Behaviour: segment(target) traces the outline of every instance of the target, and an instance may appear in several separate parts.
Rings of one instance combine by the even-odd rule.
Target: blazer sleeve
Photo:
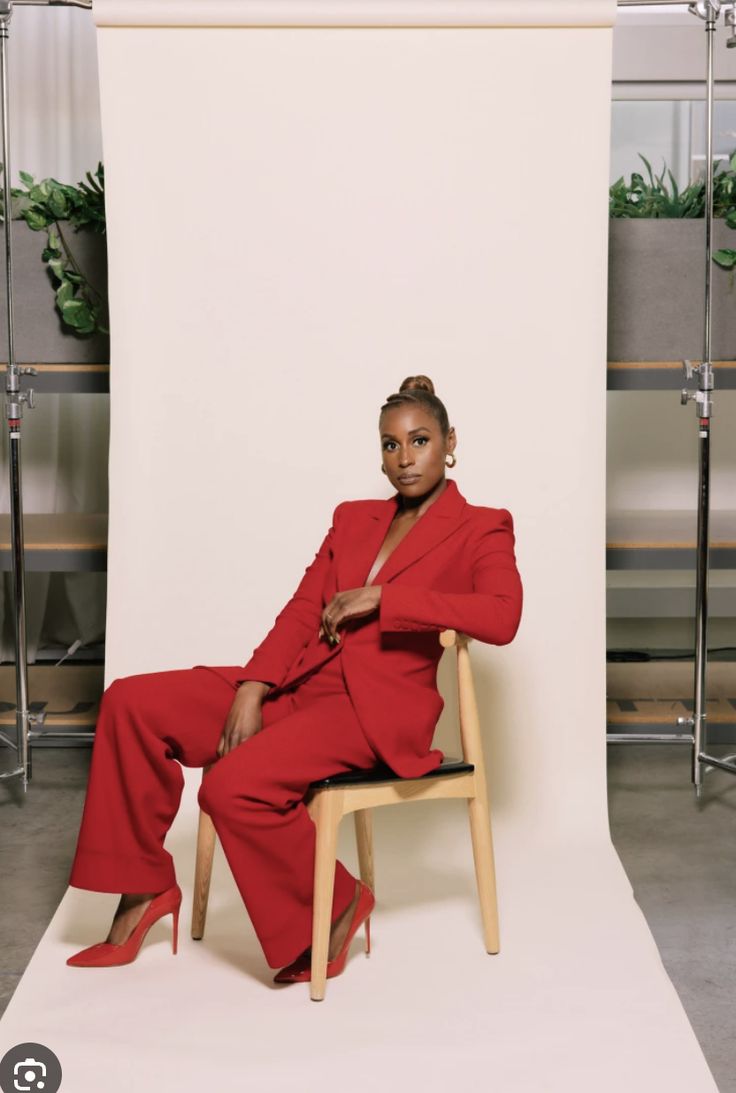
[[[427,631],[455,629],[488,644],[505,645],[512,641],[518,629],[522,613],[523,589],[514,554],[515,538],[511,513],[506,509],[489,510],[489,518],[475,544],[472,561],[473,592],[449,593],[427,588],[389,582],[383,585],[379,609],[379,626],[382,631]]]
[[[278,615],[273,626],[264,639],[255,649],[239,675],[238,682],[255,680],[278,685],[285,676],[296,657],[318,630],[323,607],[322,594],[327,574],[332,563],[335,526],[342,503],[334,510],[331,526],[313,560],[306,570],[294,594]]]

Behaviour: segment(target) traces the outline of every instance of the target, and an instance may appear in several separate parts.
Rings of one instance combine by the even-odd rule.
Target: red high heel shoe
[[[120,965],[135,961],[147,932],[154,923],[166,914],[173,913],[173,953],[177,954],[178,934],[178,919],[182,897],[181,888],[176,884],[155,897],[148,906],[129,938],[122,944],[106,942],[97,943],[71,956],[66,962],[69,966],[86,967],[96,967]]]
[[[326,977],[330,978],[341,974],[344,970],[351,941],[361,924],[365,921],[366,933],[366,955],[370,955],[370,916],[375,906],[375,898],[370,888],[359,880],[360,894],[343,944],[337,955],[327,963]],[[311,981],[311,954],[302,953],[296,960],[276,974],[273,981],[290,983]]]

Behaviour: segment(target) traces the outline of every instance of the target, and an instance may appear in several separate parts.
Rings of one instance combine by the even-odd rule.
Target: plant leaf
[[[57,305],[63,314],[64,307],[73,300],[74,289],[70,282],[64,280],[63,282],[56,292],[56,301]]]
[[[24,218],[30,229],[35,231],[42,230],[46,228],[48,224],[48,218],[36,207],[32,207],[24,211]]]
[[[54,215],[56,219],[64,218],[68,215],[69,209],[69,203],[65,194],[61,189],[55,189],[49,194],[48,205],[49,209]]]
[[[714,262],[724,269],[732,269],[736,264],[736,250],[726,249],[718,249],[712,256]]]
[[[94,320],[90,309],[86,303],[82,300],[72,299],[65,303],[61,308],[64,321],[81,333],[90,333],[94,328]]]
[[[59,281],[63,281],[65,276],[63,262],[61,258],[51,258],[48,262],[48,266]]]

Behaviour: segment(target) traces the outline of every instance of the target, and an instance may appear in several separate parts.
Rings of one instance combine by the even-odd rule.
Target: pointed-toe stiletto
[[[344,970],[351,941],[361,924],[365,921],[366,943],[366,955],[370,955],[370,916],[375,906],[375,898],[370,888],[360,880],[360,894],[347,933],[340,950],[336,956],[327,963],[326,977],[331,978],[341,974]],[[303,953],[274,976],[274,981],[280,983],[311,982],[311,956]]]
[[[155,897],[146,909],[142,917],[127,940],[121,944],[106,942],[97,943],[71,956],[66,962],[69,966],[82,967],[100,967],[126,964],[135,960],[148,931],[156,921],[169,913],[173,913],[173,934],[172,939],[173,953],[177,954],[178,934],[178,919],[182,897],[181,888],[176,884]]]

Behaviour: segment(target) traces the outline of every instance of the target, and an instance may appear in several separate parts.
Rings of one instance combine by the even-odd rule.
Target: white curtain
[[[39,179],[50,176],[76,185],[102,158],[95,29],[91,11],[45,7],[15,8],[10,23],[8,54],[12,182],[17,186],[20,169]],[[28,513],[107,511],[107,465],[109,414],[108,395],[36,393],[36,408],[24,410],[22,437],[23,510]],[[84,645],[104,638],[106,573],[26,573],[28,659],[35,662],[39,647],[49,644],[69,646],[77,637]],[[15,660],[12,574],[4,573],[0,631],[0,656],[3,661]],[[10,512],[6,424],[0,460],[0,505],[4,513]]]

